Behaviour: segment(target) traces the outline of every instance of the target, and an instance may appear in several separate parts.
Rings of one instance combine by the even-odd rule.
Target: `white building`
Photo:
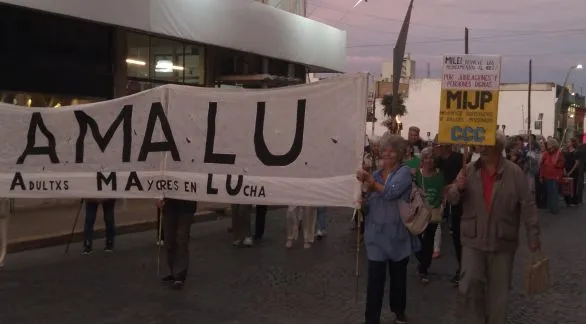
[[[400,118],[404,128],[402,135],[406,136],[406,129],[410,126],[418,126],[421,130],[422,137],[426,140],[428,131],[432,140],[438,130],[439,109],[440,103],[441,79],[412,79],[409,83],[409,95],[405,101],[408,114]],[[500,89],[499,102],[498,125],[505,125],[505,134],[514,135],[527,132],[527,106],[528,84],[509,83],[502,83]],[[554,83],[537,83],[532,85],[531,116],[531,131],[535,134],[543,134],[543,136],[553,136],[555,131],[554,121],[555,113],[556,89]],[[379,122],[375,123],[374,135],[382,135],[387,129],[379,123],[387,118],[383,117],[381,99],[377,99],[376,117]],[[543,116],[542,129],[535,129],[535,122],[541,113]],[[372,123],[367,123],[367,132],[372,133]]]
[[[303,16],[307,16],[306,15],[307,0],[254,0],[280,9]]]
[[[409,54],[403,58],[403,62],[401,74],[401,83],[408,83],[410,79],[416,78],[415,77],[416,63]],[[392,82],[394,72],[393,61],[386,61],[382,63],[382,68],[381,81],[388,82]]]
[[[305,17],[305,0],[22,0],[0,0],[0,27],[3,31],[3,48],[0,52],[0,61],[5,62],[0,79],[0,102],[32,107],[59,107],[112,99],[168,83],[210,87],[231,85],[252,88],[271,87],[305,83],[308,72],[344,72],[346,63],[346,32]],[[34,200],[44,205],[46,201]]]

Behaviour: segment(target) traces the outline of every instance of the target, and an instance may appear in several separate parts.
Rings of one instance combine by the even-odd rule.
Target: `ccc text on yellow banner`
[[[440,143],[444,143],[474,145],[495,145],[496,128],[498,113],[498,108],[499,90],[473,90],[451,89],[442,89],[441,93],[440,108],[439,132],[438,139]]]

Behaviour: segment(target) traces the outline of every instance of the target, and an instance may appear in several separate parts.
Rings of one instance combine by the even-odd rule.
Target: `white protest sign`
[[[365,130],[366,74],[344,76],[307,85],[265,90],[219,89],[169,85],[110,101],[55,109],[43,108],[25,108],[2,104],[0,108],[0,132],[3,142],[0,148],[0,197],[27,198],[155,198],[166,197],[190,200],[247,204],[327,206],[354,206],[356,194],[360,189],[355,177],[356,170],[361,164]]]

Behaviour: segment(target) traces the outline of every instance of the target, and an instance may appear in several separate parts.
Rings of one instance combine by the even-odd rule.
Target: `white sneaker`
[[[323,230],[318,230],[316,234],[317,237],[322,237],[326,235],[326,231],[325,230],[321,231]]]
[[[249,247],[253,246],[253,241],[251,237],[247,237],[243,240],[242,244],[245,246]]]
[[[292,248],[293,242],[292,240],[287,240],[286,243],[285,247],[288,249]]]

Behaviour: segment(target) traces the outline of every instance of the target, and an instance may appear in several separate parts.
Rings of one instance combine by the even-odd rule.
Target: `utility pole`
[[[469,30],[466,26],[465,31],[465,54],[469,54]]]
[[[532,82],[532,61],[530,58],[529,63],[529,75],[528,94],[528,100],[527,104],[528,108],[528,115],[527,126],[528,136],[531,132],[531,102]]]
[[[399,85],[401,81],[401,72],[403,69],[403,62],[404,58],[407,39],[413,5],[414,0],[411,0],[408,7],[407,12],[400,31],[396,44],[393,50],[393,64],[392,97],[392,101],[391,106],[393,110],[399,103],[400,92],[399,94]],[[397,130],[397,134],[400,132]]]
[[[462,162],[463,162],[462,168],[465,169],[466,167],[466,163],[468,159],[469,154],[469,146],[465,145],[464,144],[463,151],[463,158]],[[466,26],[465,29],[465,54],[469,54],[469,30]]]

